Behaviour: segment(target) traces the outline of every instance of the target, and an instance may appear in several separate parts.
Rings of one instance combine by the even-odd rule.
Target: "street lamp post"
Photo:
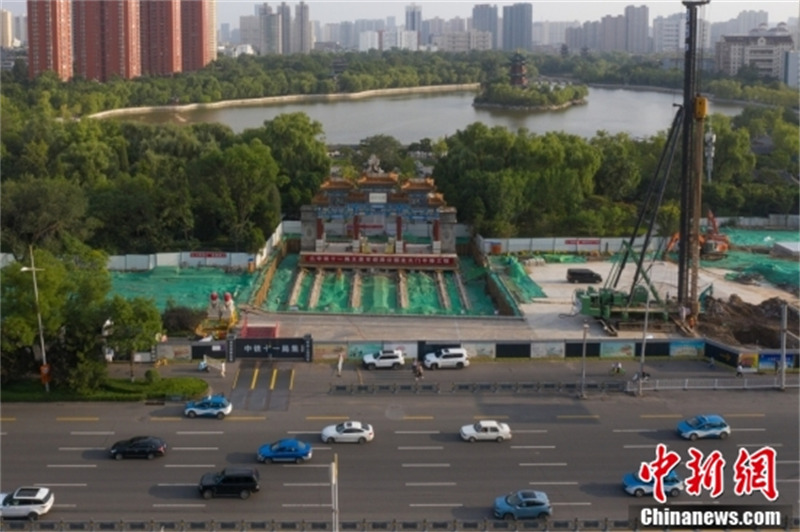
[[[589,327],[588,321],[584,319],[583,328],[582,357],[581,385],[580,388],[580,398],[585,400],[586,396],[585,390],[586,368],[586,361],[587,339],[587,335]]]
[[[42,317],[40,307],[38,292],[38,287],[36,273],[38,271],[43,271],[43,269],[35,267],[33,251],[32,246],[30,249],[31,267],[22,267],[20,271],[28,272],[28,271],[32,272],[33,283],[38,324],[39,337],[41,354],[42,354],[42,364],[43,368],[47,369],[47,363],[43,331]],[[44,382],[46,392],[50,392],[49,383],[49,374],[42,375]]]
[[[647,331],[648,327],[648,323],[650,303],[650,293],[648,289],[643,329],[643,333],[640,357],[640,361],[639,374],[637,379],[638,383],[638,395],[642,397],[643,393],[644,369],[646,344],[648,336]]]

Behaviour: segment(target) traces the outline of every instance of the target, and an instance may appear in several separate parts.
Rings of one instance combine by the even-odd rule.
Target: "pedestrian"
[[[344,358],[344,354],[340,352],[338,356],[337,369],[337,376],[340,377],[342,372]]]
[[[741,363],[739,363],[736,368],[736,377],[743,377],[743,367]]]
[[[220,366],[220,373],[221,377],[225,378],[226,366],[224,361],[223,361]]]
[[[416,368],[415,374],[416,380],[423,379],[424,379],[423,372],[423,368],[421,364],[417,363]]]

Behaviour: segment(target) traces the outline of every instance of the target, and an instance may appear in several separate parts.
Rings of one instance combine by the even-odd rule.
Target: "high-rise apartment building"
[[[309,6],[302,1],[295,7],[295,16],[293,36],[295,41],[292,49],[297,53],[301,53],[306,54],[310,53],[313,47],[313,28],[311,23]]]
[[[73,3],[73,46],[75,73],[91,80],[107,81],[115,77],[130,79],[141,76],[140,0],[85,0]]]
[[[182,57],[182,71],[193,71],[201,69],[216,58],[216,30],[214,26],[216,18],[214,12],[217,6],[213,0],[181,0],[181,31]]]
[[[533,41],[532,34],[532,26],[533,22],[532,5],[527,3],[520,3],[503,7],[502,34],[503,50],[511,51],[520,50],[532,50]]]
[[[0,47],[8,49],[12,47],[14,41],[13,26],[13,16],[11,12],[0,8]]]
[[[28,39],[29,45],[28,58],[29,76],[33,78],[47,71],[54,71],[59,79],[66,81],[73,77],[72,29],[72,4],[70,0],[27,0],[28,26]]]
[[[421,37],[422,25],[422,7],[412,3],[412,4],[405,7],[405,31],[417,32],[417,41],[419,45]]]
[[[626,26],[625,37],[626,41],[625,46],[626,51],[633,54],[642,54],[650,52],[649,31],[649,11],[648,7],[643,5],[638,7],[631,5],[626,7],[624,13]]]
[[[14,17],[13,24],[13,33],[15,38],[18,39],[22,46],[27,46],[28,42],[28,20],[26,15]]]
[[[180,0],[140,0],[141,26],[141,74],[146,75],[170,75],[182,71],[183,63],[183,54],[181,24],[181,11]]]
[[[498,17],[498,9],[496,5],[482,4],[473,6],[472,15],[472,28],[479,31],[491,32],[491,41],[492,49],[498,49],[499,45],[498,36],[499,36]]]
[[[283,2],[278,7],[276,12],[280,20],[281,34],[281,54],[289,54],[293,53],[292,46],[292,19],[290,6]]]

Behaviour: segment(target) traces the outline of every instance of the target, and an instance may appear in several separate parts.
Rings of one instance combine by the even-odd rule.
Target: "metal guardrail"
[[[690,390],[729,390],[752,389],[781,389],[780,376],[772,379],[763,377],[757,378],[691,378],[669,379],[647,379],[641,383],[641,389],[645,391]],[[639,381],[626,381],[626,389],[627,393],[637,393],[640,385]],[[800,382],[787,380],[785,388],[800,388]]]
[[[167,532],[212,531],[228,531],[245,532],[254,531],[277,532],[331,531],[335,529],[330,521],[281,521],[275,520],[253,521],[238,520],[224,521],[177,521],[171,520],[129,521],[44,521],[37,522],[19,521],[0,521],[0,530],[17,531],[74,531],[87,532],[110,531],[160,531]],[[636,522],[604,518],[591,520],[571,519],[559,519],[520,521],[472,520],[425,520],[421,521],[391,520],[373,521],[363,520],[338,522],[338,530],[359,532],[378,531],[460,532],[465,531],[488,532],[500,531],[511,532],[532,530],[539,531],[602,532],[624,530],[640,530]],[[800,517],[790,517],[783,530],[800,530]]]
[[[533,381],[535,382],[488,382],[416,383],[356,384],[344,384],[332,383],[329,389],[329,394],[399,394],[403,393],[418,394],[422,393],[433,394],[447,393],[456,394],[497,393],[506,394],[543,393],[547,392],[577,394],[580,389],[580,382]],[[585,382],[585,390],[589,392],[627,392],[627,385],[626,381]]]

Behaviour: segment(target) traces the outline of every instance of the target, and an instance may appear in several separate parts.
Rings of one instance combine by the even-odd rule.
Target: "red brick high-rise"
[[[212,0],[181,0],[181,37],[183,53],[183,71],[191,71],[200,70],[216,58],[215,15],[216,3]]]
[[[74,18],[74,57],[76,74],[92,80],[107,81],[115,77],[130,79],[141,76],[140,9],[139,0],[76,0],[73,4]]]
[[[143,75],[169,75],[183,71],[183,60],[181,20],[181,0],[141,0],[141,58],[142,62],[141,71]]]
[[[28,40],[29,45],[28,58],[29,76],[33,78],[46,71],[54,71],[59,78],[64,81],[71,79],[73,75],[72,24],[72,10],[71,0],[27,0]]]

